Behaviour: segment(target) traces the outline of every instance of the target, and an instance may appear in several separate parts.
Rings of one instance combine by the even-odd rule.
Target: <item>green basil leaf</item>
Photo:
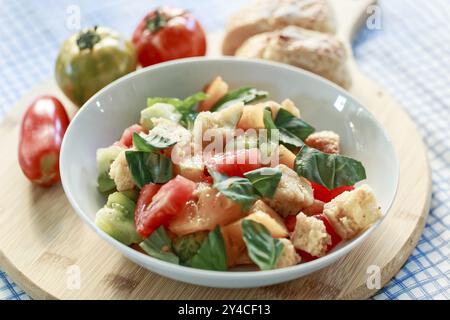
[[[264,225],[248,219],[244,219],[242,222],[243,238],[247,248],[248,254],[252,261],[259,266],[260,270],[269,270],[274,269],[284,247],[283,243],[278,239],[273,238],[268,230]]]
[[[184,113],[181,118],[180,123],[182,125],[189,130],[192,130],[196,118],[199,113],[195,111],[191,111],[193,112]]]
[[[225,196],[237,203],[238,203],[243,211],[248,211],[252,205],[259,197],[257,191],[249,180],[245,178],[237,177],[229,177],[220,173],[216,171],[211,168],[207,168],[210,174],[214,181],[213,187],[219,191]]]
[[[281,179],[282,174],[279,168],[261,168],[245,173],[244,176],[251,182],[253,186],[258,192],[262,197],[272,198]]]
[[[301,119],[296,117],[292,113],[282,108],[278,112],[275,121],[275,126],[281,131],[285,133],[289,133],[292,137],[296,137],[302,141],[306,139],[309,135],[315,131],[315,128],[310,125]]]
[[[176,264],[179,264],[179,258],[171,251],[172,245],[171,241],[167,235],[165,230],[163,226],[161,226],[152,233],[149,237],[139,244],[139,245],[145,252],[151,256],[164,261]]]
[[[210,110],[212,112],[217,111],[227,103],[231,101],[241,101],[245,104],[265,98],[269,95],[267,91],[259,90],[255,88],[247,87],[243,87],[229,92],[223,97],[215,104],[214,104]]]
[[[182,102],[181,106],[178,107],[179,111],[183,113],[184,112],[191,112],[196,104],[206,99],[207,95],[203,92],[199,92],[195,94],[185,98]]]
[[[225,243],[220,229],[220,226],[216,226],[216,228],[208,234],[207,240],[204,240],[198,251],[186,264],[194,268],[204,269],[208,270],[227,271],[227,259],[225,247]]]
[[[366,179],[366,173],[362,163],[354,159],[336,154],[327,154],[305,145],[301,147],[301,148],[295,159],[295,170],[297,174],[322,185],[331,190],[341,186],[346,186],[353,185],[357,182]]]
[[[145,184],[152,183],[162,184],[173,178],[172,165],[170,158],[158,153],[139,151],[126,151],[125,154],[129,169],[136,185],[141,189]]]
[[[151,133],[145,137],[140,136],[138,133],[134,132],[133,135],[133,144],[136,149],[140,151],[151,152],[156,152],[160,150],[168,148],[174,145],[177,142],[172,138],[168,137],[164,137],[160,135]]]

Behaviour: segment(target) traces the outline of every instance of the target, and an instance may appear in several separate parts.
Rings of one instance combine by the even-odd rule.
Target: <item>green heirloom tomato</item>
[[[55,66],[55,75],[57,83],[62,90],[76,105],[81,106],[94,94],[108,84],[117,79],[135,70],[137,65],[136,53],[132,43],[116,32],[107,28],[99,27],[86,29],[72,36],[62,44]]]

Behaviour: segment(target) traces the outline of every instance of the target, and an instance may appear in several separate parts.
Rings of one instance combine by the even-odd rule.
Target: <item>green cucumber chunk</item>
[[[175,106],[171,104],[167,103],[162,103],[158,102],[141,111],[140,124],[145,128],[149,130],[155,126],[154,125],[151,119],[154,118],[164,118],[172,121],[178,123],[182,116],[180,112],[178,112]]]
[[[175,253],[180,259],[182,263],[186,262],[195,256],[201,246],[208,235],[208,231],[201,231],[178,237],[173,240],[172,246]]]
[[[115,239],[127,245],[138,243],[143,240],[136,231],[134,220],[134,216],[135,202],[128,197],[125,193],[119,192],[114,192],[108,196],[108,200],[105,206],[96,213],[95,224],[106,233]]]
[[[116,186],[113,180],[109,175],[110,167],[112,163],[117,157],[122,150],[122,148],[118,146],[110,146],[110,147],[98,149],[96,154],[97,164],[98,173],[99,173],[97,180],[97,189],[102,193],[107,194],[115,190]]]

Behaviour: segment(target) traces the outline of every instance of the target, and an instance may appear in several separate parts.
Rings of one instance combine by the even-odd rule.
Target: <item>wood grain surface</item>
[[[431,195],[430,171],[425,147],[417,129],[401,106],[383,90],[359,71],[354,60],[351,56],[349,61],[353,82],[350,92],[382,122],[394,142],[400,161],[400,183],[395,201],[387,217],[365,242],[345,257],[326,268],[303,278],[283,284],[253,289],[218,289],[185,284],[156,275],[132,263],[103,241],[79,219],[70,206],[60,184],[47,190],[31,185],[22,174],[17,162],[18,129],[21,117],[27,105],[39,94],[52,94],[62,99],[72,115],[75,110],[51,79],[36,87],[20,100],[0,125],[0,138],[2,149],[0,160],[0,175],[2,179],[0,197],[0,265],[16,283],[34,298],[44,299],[351,299],[367,298],[375,293],[377,289],[369,289],[366,284],[368,266],[377,265],[381,268],[382,284],[387,283],[400,269],[417,243],[429,210]],[[367,6],[373,4],[374,0],[333,0],[340,30],[337,34],[350,46],[350,40],[364,19]],[[214,55],[218,53],[220,35],[215,34],[210,38],[210,54]],[[81,288],[74,288],[70,283],[72,273],[78,267],[81,277]]]

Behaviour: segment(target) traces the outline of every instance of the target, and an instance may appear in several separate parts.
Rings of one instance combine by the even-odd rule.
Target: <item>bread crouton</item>
[[[294,231],[291,237],[293,243],[295,248],[306,252],[315,257],[319,257],[325,255],[328,247],[331,243],[331,239],[330,235],[326,231],[326,227],[324,222],[314,217],[309,217],[301,212],[296,216],[296,223]]]
[[[291,241],[287,239],[280,239],[278,240],[282,242],[284,246],[276,264],[275,268],[282,268],[298,264],[301,260],[300,256],[297,253]]]
[[[340,154],[340,139],[338,135],[332,131],[320,131],[311,134],[306,138],[305,142],[308,146],[319,150],[325,153],[332,154]]]
[[[133,179],[129,170],[128,165],[125,154],[125,150],[123,150],[112,163],[110,169],[109,173],[110,177],[115,181],[116,187],[118,191],[124,191],[133,189],[135,185]]]
[[[272,199],[265,199],[266,203],[282,216],[285,217],[289,215],[296,214],[304,208],[312,205],[314,200],[312,187],[307,179],[301,177],[295,172],[283,164],[278,166],[282,173],[282,176]]]
[[[341,194],[328,203],[324,205],[324,213],[327,217],[334,228],[341,238],[346,239],[352,239],[360,233],[365,230],[378,220],[382,215],[377,203],[374,193],[368,185],[362,185],[354,190],[345,192]]]

